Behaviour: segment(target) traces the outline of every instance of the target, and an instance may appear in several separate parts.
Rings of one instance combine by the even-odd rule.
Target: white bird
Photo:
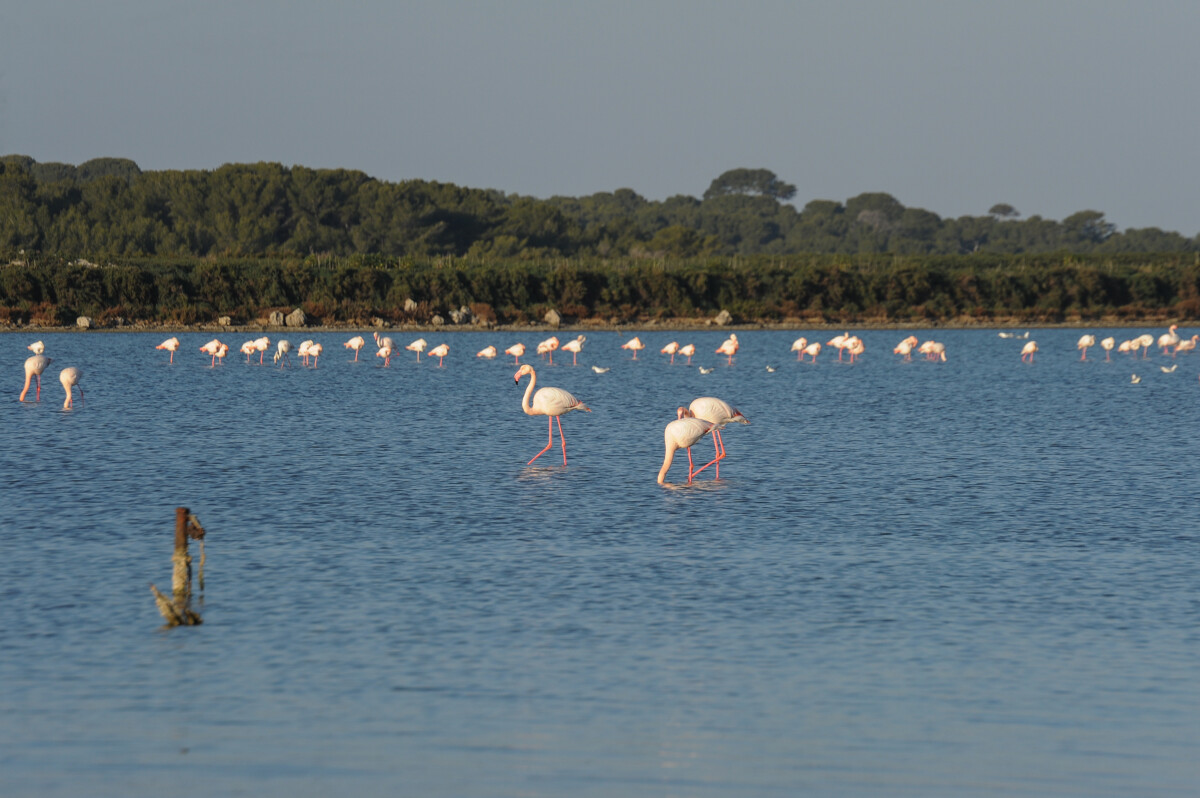
[[[1131,383],[1136,384],[1140,383],[1141,379],[1138,375],[1132,373],[1131,378]]]
[[[695,470],[690,450],[704,435],[712,433],[716,428],[716,424],[694,417],[686,408],[680,407],[677,410],[677,419],[666,426],[664,433],[665,454],[663,464],[658,475],[657,482],[663,484],[673,460],[674,452],[683,447],[688,453],[688,484],[699,471]]]
[[[1013,333],[1009,332],[999,332],[998,335],[1001,338],[1007,339],[1016,337]]]
[[[592,369],[595,373],[600,374],[606,373],[610,371],[610,367],[601,367],[593,365]]]
[[[274,362],[279,362],[281,359],[285,361],[286,365],[290,368],[290,359],[288,355],[291,348],[290,341],[284,339],[277,342],[277,350],[274,356]]]
[[[36,355],[43,355],[45,350],[44,344],[41,340],[37,340],[26,347]]]
[[[711,367],[707,368],[700,366],[702,367],[698,367],[699,372],[706,375],[711,373],[714,369]]]
[[[82,375],[81,371],[74,367],[67,367],[62,370],[60,374],[60,381],[66,391],[66,395],[63,407],[64,410],[72,408],[72,388],[78,386],[80,391],[81,403],[84,399],[83,388],[79,383],[81,379]]]
[[[1160,366],[1160,370],[1164,373],[1171,373],[1175,371],[1179,364],[1173,364],[1171,367]]]
[[[769,373],[774,373],[776,370],[776,368],[770,365],[766,365],[766,371]]]
[[[716,455],[714,460],[716,475],[719,480],[719,461],[725,458],[726,454],[721,431],[729,423],[734,422],[749,425],[749,420],[738,410],[722,400],[714,397],[699,397],[691,402],[688,409],[691,414],[697,418],[714,423],[717,428],[713,431],[714,445]]]

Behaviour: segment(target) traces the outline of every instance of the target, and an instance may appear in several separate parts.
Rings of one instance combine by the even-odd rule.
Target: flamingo
[[[411,351],[415,351],[417,354],[417,361],[419,362],[420,355],[427,346],[427,342],[422,337],[405,346],[406,350]]]
[[[302,365],[307,366],[309,365],[308,361],[311,354],[311,348],[314,343],[311,339],[307,339],[299,344],[297,351],[302,363]]]
[[[291,367],[289,354],[291,347],[290,340],[282,339],[277,342],[277,350],[274,356],[274,362],[278,362],[282,359],[289,368]],[[283,365],[279,366],[282,370]]]
[[[360,350],[365,347],[365,339],[361,336],[355,336],[344,343],[344,347],[354,350],[355,355],[354,362],[358,362]]]
[[[52,359],[39,354],[35,354],[26,359],[24,364],[25,378],[24,386],[19,398],[20,403],[24,401],[32,380],[36,379],[35,402],[40,401],[40,377],[44,371],[52,361]]]
[[[385,346],[394,350],[395,346],[393,340],[389,337],[381,337],[377,331],[373,333],[373,337],[377,346],[381,348]]]
[[[1183,353],[1195,351],[1198,342],[1200,342],[1200,334],[1192,336],[1190,339],[1183,339],[1177,344],[1172,356],[1174,356],[1182,352]]]
[[[944,362],[947,360],[945,352],[945,346],[942,342],[930,341],[928,348],[928,359],[935,361],[940,361]]]
[[[169,363],[173,365],[173,356],[180,346],[180,340],[176,337],[171,337],[155,347],[157,349],[168,350],[170,353],[170,359]],[[34,345],[40,346],[41,342],[38,342]]]
[[[808,344],[806,337],[800,337],[794,341],[791,347],[791,351],[797,352],[797,360],[799,361],[803,359],[804,351]]]
[[[1134,354],[1138,346],[1136,339],[1132,340],[1124,340],[1117,348],[1118,353],[1125,353]]]
[[[573,356],[573,366],[577,364],[577,356],[581,351],[583,343],[586,341],[586,336],[581,334],[577,336],[577,338],[562,345],[562,350],[571,352]]]
[[[390,366],[390,359],[393,353],[393,349],[390,340],[385,339],[386,343],[377,350],[376,357],[384,357],[384,366],[386,367]]]
[[[514,382],[519,384],[520,378],[527,374],[531,377],[522,401],[522,410],[527,415],[544,415],[548,417],[548,426],[549,440],[547,446],[531,459],[526,465],[529,465],[551,448],[553,441],[553,423],[557,422],[563,457],[563,465],[567,465],[565,442],[559,417],[573,410],[591,411],[592,410],[564,389],[552,387],[543,387],[534,393],[537,379],[535,370],[529,364],[525,364],[514,374]],[[531,405],[530,396],[533,396]]]
[[[674,357],[679,350],[679,344],[673,341],[664,346],[660,351],[661,354],[670,354],[670,365],[673,365]]]
[[[910,335],[897,344],[893,351],[896,354],[902,355],[905,362],[910,362],[913,349],[919,344],[918,337]]]
[[[1115,338],[1111,337],[1107,337],[1100,341],[1100,346],[1106,351],[1106,361],[1110,361],[1110,357],[1111,351],[1114,347],[1115,343]]]
[[[1035,353],[1039,351],[1036,342],[1031,340],[1022,347],[1021,358],[1024,363],[1027,356],[1028,358],[1028,362],[1032,364],[1033,362]]]
[[[505,350],[505,354],[514,356],[514,365],[519,365],[519,357],[525,355],[526,348],[523,343],[516,343]]]
[[[553,365],[552,352],[559,348],[559,340],[555,335],[539,343],[536,348],[537,355],[549,355],[549,365]]]
[[[477,353],[477,357],[481,357],[487,359],[491,359],[497,357],[497,350],[495,346],[489,345]]]
[[[677,411],[677,419],[669,423],[664,431],[665,454],[663,464],[658,475],[657,482],[662,485],[673,460],[675,452],[680,448],[686,449],[688,454],[688,484],[690,484],[695,474],[690,448],[706,434],[714,433],[717,424],[694,417],[687,408],[679,407]]]
[[[849,362],[852,364],[856,362],[857,357],[864,352],[865,346],[858,336],[851,336],[846,342],[845,348],[850,354],[850,358]]]
[[[217,359],[217,352],[221,350],[225,345],[217,339],[213,339],[198,349],[201,351],[210,355],[212,359],[209,367],[214,367]]]
[[[72,387],[78,385],[82,404],[84,399],[84,395],[82,387],[79,383],[82,377],[82,373],[78,368],[72,367],[66,367],[60,373],[60,381],[66,392],[66,396],[63,406],[63,410],[72,409]]]
[[[1153,345],[1155,340],[1153,336],[1149,334],[1144,334],[1135,339],[1134,339],[1137,346],[1136,348],[1140,348],[1143,350],[1142,355],[1143,358],[1147,357],[1149,347]]]
[[[822,349],[822,344],[819,342],[812,342],[801,353],[801,362],[803,362],[803,355],[809,355],[813,358],[811,362],[815,364],[817,357]]]
[[[714,423],[717,427],[713,432],[714,445],[716,452],[714,460],[697,470],[697,474],[709,465],[715,464],[715,478],[719,479],[719,463],[726,455],[721,431],[727,423],[735,422],[748,425],[749,421],[741,412],[727,403],[714,397],[700,397],[692,401],[688,408],[691,414],[697,418]]]
[[[731,333],[728,339],[727,339],[714,351],[718,354],[724,354],[728,356],[728,361],[727,365],[731,365],[733,355],[739,350],[739,343],[736,334]]]
[[[1167,353],[1167,348],[1177,345],[1180,339],[1176,332],[1178,325],[1173,324],[1169,328],[1168,332],[1159,337],[1157,343],[1164,355]]]
[[[836,347],[839,351],[838,361],[842,362],[842,357],[846,342],[849,337],[848,333],[844,333],[836,336],[825,344],[827,345]]]
[[[27,348],[36,355],[44,354],[45,348],[44,344],[40,339],[28,345]]]
[[[443,343],[430,350],[427,354],[428,357],[439,356],[439,367],[442,367],[444,357],[449,353],[449,346],[445,343]]]
[[[695,353],[695,345],[690,343],[680,347],[678,354],[679,354],[687,358],[687,365],[690,365],[691,359]]]
[[[637,360],[637,352],[644,349],[644,344],[636,336],[620,346],[623,349],[633,350],[633,359]]]
[[[215,357],[218,362],[223,362],[224,357],[228,354],[229,348],[228,344],[221,343],[217,349],[215,353]]]
[[[247,365],[249,365],[251,356],[256,350],[254,341],[246,341],[241,346],[239,351],[247,356]]]
[[[1082,349],[1081,361],[1086,361],[1086,352],[1088,348],[1094,346],[1096,343],[1095,335],[1087,334],[1081,337],[1077,343],[1077,348]]]
[[[260,365],[263,365],[263,358],[265,351],[269,348],[270,340],[268,336],[264,336],[254,340],[253,344],[254,348],[260,355]]]
[[[313,358],[312,367],[316,368],[319,357],[323,351],[323,346],[319,343],[311,343],[308,349],[308,354]]]

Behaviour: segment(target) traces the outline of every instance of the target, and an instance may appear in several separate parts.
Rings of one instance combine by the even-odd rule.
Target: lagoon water
[[[732,368],[713,352],[724,333],[640,332],[648,347],[634,363],[615,332],[590,333],[577,368],[560,352],[553,367],[538,366],[539,384],[566,388],[595,410],[563,417],[569,467],[556,449],[526,467],[547,436],[545,419],[523,416],[511,359],[476,360],[483,345],[534,344],[546,334],[462,333],[424,336],[452,347],[446,365],[402,351],[387,370],[373,356],[352,364],[339,334],[313,333],[326,349],[317,369],[248,366],[236,353],[215,369],[196,348],[212,335],[186,334],[173,367],[155,346],[165,334],[45,334],[51,365],[40,405],[16,403],[29,334],[0,335],[6,397],[0,411],[0,796],[398,796],[1184,796],[1200,790],[1200,509],[1196,489],[1200,357],[1132,359],[1095,350],[1079,363],[1075,330],[1033,330],[1041,351],[1031,367],[994,331],[937,331],[949,362],[901,362],[890,350],[908,331],[866,331],[863,361],[840,365],[827,348],[816,365],[798,364],[787,347],[801,333],[746,331]],[[708,470],[692,485],[657,486],[664,428],[676,406],[704,394],[728,399],[754,422],[728,428],[720,482]],[[190,506],[209,531],[202,627],[163,630],[147,584],[169,588],[174,507]],[[85,405],[64,413],[57,371],[70,364],[84,370]],[[656,353],[668,340],[695,341],[710,375]],[[686,480],[686,458],[677,458],[671,479]]]

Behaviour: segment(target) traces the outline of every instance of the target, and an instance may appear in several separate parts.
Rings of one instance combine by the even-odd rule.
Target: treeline
[[[467,258],[389,259],[378,256],[234,259],[207,258],[117,259],[98,265],[43,256],[0,267],[0,323],[67,325],[83,314],[102,326],[141,322],[186,324],[211,323],[224,314],[245,323],[300,306],[314,322],[368,324],[375,316],[394,323],[428,323],[434,315],[461,319],[464,306],[481,323],[539,321],[553,308],[568,322],[630,323],[655,319],[707,319],[726,309],[739,321],[882,323],[1025,321],[1200,319],[1200,254],[1145,256],[808,256],[655,260],[637,258],[480,261]]]
[[[924,209],[906,207],[888,193],[865,193],[844,201],[813,200],[799,210],[788,202],[797,190],[764,169],[733,169],[717,177],[701,199],[682,195],[651,202],[628,188],[579,198],[557,197],[544,200],[421,180],[388,183],[351,170],[320,170],[269,163],[226,165],[212,171],[142,171],[132,160],[105,158],[74,166],[13,155],[0,158],[0,262],[21,258],[22,253],[93,259],[125,257],[259,257],[380,255],[396,258],[457,257],[480,262],[563,258],[648,260],[791,254],[922,255],[1186,253],[1200,250],[1200,240],[1153,228],[1118,231],[1099,211],[1083,210],[1059,222],[1035,216],[1022,219],[1013,207],[997,203],[986,215],[944,219]]]

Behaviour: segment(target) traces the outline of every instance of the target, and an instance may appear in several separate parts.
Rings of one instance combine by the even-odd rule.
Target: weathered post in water
[[[190,608],[191,590],[191,558],[188,552],[188,539],[192,538],[200,541],[201,555],[199,583],[203,591],[204,540],[205,531],[196,517],[186,507],[177,507],[176,512],[172,581],[173,599],[168,599],[151,583],[151,589],[160,612],[166,620],[168,626],[193,625],[202,623],[200,616]]]

